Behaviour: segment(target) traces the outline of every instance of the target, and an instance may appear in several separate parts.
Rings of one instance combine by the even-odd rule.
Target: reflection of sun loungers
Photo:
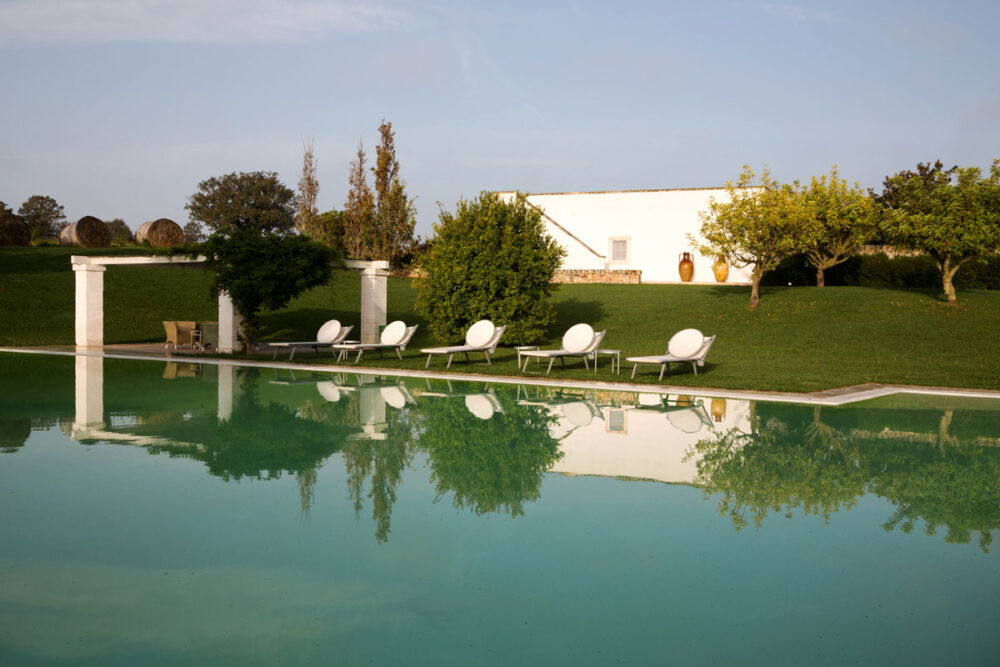
[[[667,419],[676,429],[688,433],[694,433],[706,426],[711,427],[712,421],[701,399],[692,399],[686,396],[677,396],[673,398],[666,394],[641,393],[636,396],[636,406],[632,409],[639,410],[661,412],[666,414]]]
[[[428,389],[420,394],[421,398],[425,397],[438,398],[464,398],[466,408],[475,416],[484,420],[489,419],[496,413],[502,414],[504,411],[498,399],[493,395],[492,390],[469,392],[455,391],[450,379],[445,380],[448,388],[447,392],[433,391],[429,377],[426,381]]]

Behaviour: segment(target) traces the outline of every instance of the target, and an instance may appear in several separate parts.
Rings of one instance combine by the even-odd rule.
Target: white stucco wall
[[[697,237],[701,224],[699,212],[707,209],[710,200],[729,201],[725,188],[575,193],[529,194],[527,200],[541,209],[550,220],[546,221],[550,234],[568,251],[562,269],[586,269],[601,268],[642,270],[642,282],[679,282],[678,265],[681,252],[690,252],[695,265],[693,283],[716,284],[712,270],[713,258],[703,256],[693,249],[687,234]],[[611,262],[610,242],[612,238],[628,238],[630,255],[627,262]],[[750,283],[750,267],[739,269],[731,266],[727,283]],[[507,198],[514,193],[500,193]]]

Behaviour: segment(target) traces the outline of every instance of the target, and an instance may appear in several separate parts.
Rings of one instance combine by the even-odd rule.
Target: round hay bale
[[[0,214],[0,246],[26,246],[30,245],[31,233],[29,225],[19,216],[7,213],[9,214]]]
[[[152,247],[176,247],[184,245],[185,241],[182,228],[172,220],[166,218],[162,218],[157,220],[144,223],[138,228],[135,239],[139,243],[148,242]]]
[[[84,216],[78,221],[67,226],[60,234],[60,244],[85,247],[106,247],[110,245],[111,239],[111,234],[106,224],[98,218],[91,216]]]

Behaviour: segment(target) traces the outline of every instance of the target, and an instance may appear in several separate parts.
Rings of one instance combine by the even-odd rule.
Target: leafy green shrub
[[[551,282],[564,254],[563,249],[545,233],[540,211],[527,203],[522,194],[507,203],[494,193],[483,192],[473,201],[460,200],[455,214],[441,211],[428,251],[421,258],[421,267],[427,274],[418,280],[417,308],[427,317],[431,332],[441,341],[460,342],[470,325],[481,318],[491,319],[497,326],[506,325],[505,343],[522,344],[539,342],[545,338],[547,326],[554,320],[554,307],[547,301],[555,286]]]

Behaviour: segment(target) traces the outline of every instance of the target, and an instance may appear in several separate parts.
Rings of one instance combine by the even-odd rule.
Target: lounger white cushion
[[[591,344],[594,338],[595,332],[589,324],[581,323],[570,327],[564,335],[562,341],[562,349],[572,354],[578,354],[585,351]]]
[[[677,333],[669,340],[667,353],[672,356],[680,358],[690,357],[696,354],[704,344],[705,338],[701,331],[692,328],[688,328]]]

